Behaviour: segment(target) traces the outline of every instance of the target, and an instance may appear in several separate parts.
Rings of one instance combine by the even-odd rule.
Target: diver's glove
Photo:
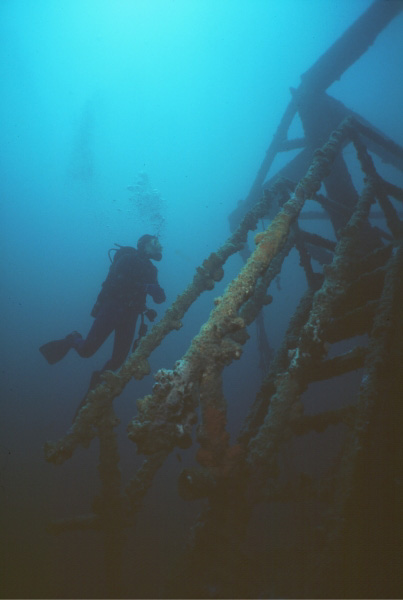
[[[164,302],[166,298],[164,290],[156,283],[152,283],[154,284],[147,284],[145,285],[145,289],[146,293],[150,294],[156,303],[160,303]]]
[[[147,309],[144,314],[148,319],[151,322],[153,322],[157,316],[157,312],[153,309]]]

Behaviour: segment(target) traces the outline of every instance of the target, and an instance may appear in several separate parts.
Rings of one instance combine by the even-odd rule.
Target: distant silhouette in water
[[[74,137],[72,150],[68,172],[68,175],[74,179],[83,182],[89,182],[93,177],[94,170],[93,165],[93,145],[94,123],[94,107],[93,102],[89,101],[85,106]]]

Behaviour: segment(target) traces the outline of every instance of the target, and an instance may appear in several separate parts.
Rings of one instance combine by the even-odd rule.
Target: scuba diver
[[[139,238],[136,249],[129,246],[121,246],[108,252],[112,264],[91,313],[95,320],[85,340],[76,330],[64,338],[46,343],[38,348],[49,364],[54,364],[63,359],[70,349],[74,349],[81,357],[90,357],[100,348],[112,332],[115,332],[112,356],[99,371],[95,371],[92,375],[88,391],[77,410],[76,415],[84,402],[87,394],[101,382],[101,374],[107,370],[115,371],[122,365],[129,353],[134,336],[138,316],[141,315],[141,323],[139,331],[139,337],[145,334],[147,327],[144,323],[144,314],[152,322],[158,313],[146,307],[146,297],[148,293],[158,305],[166,300],[165,292],[158,283],[156,266],[150,260],[160,261],[162,257],[162,247],[157,237],[146,234]],[[114,250],[115,255],[112,261],[111,254]],[[139,339],[134,342],[134,350]]]

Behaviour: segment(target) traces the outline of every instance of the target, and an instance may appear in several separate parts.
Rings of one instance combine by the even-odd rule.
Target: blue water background
[[[73,353],[51,368],[37,350],[40,345],[76,329],[85,334],[91,325],[90,311],[108,268],[107,250],[115,243],[134,245],[141,234],[156,232],[150,215],[135,208],[127,188],[144,171],[161,198],[163,260],[158,265],[160,282],[167,294],[166,305],[156,307],[160,316],[190,282],[197,266],[229,236],[228,215],[247,194],[290,97],[289,88],[299,86],[299,77],[371,3],[367,0],[206,0],[202,1],[2,0],[0,7],[0,207],[2,274],[1,317],[1,426],[0,490],[2,529],[2,565],[0,589],[2,597],[101,597],[104,593],[102,543],[94,533],[69,533],[56,538],[45,532],[49,520],[88,513],[98,488],[96,441],[88,450],[78,449],[72,459],[59,468],[44,462],[42,446],[46,440],[56,440],[66,432],[93,370],[100,367],[111,354],[112,339],[91,359],[83,360]],[[194,463],[194,451],[182,452],[182,464],[172,454],[146,501],[139,525],[130,533],[125,558],[125,585],[132,597],[158,596],[171,556],[179,552],[201,505],[186,504],[176,496],[176,479],[183,465]],[[400,16],[375,41],[375,45],[328,91],[398,141],[403,143],[402,98],[403,22]],[[198,300],[184,319],[182,331],[171,334],[151,358],[152,370],[174,367],[209,314],[214,300],[243,265],[238,255],[227,263],[224,280]],[[254,325],[242,360],[226,370],[225,390],[229,405],[229,427],[233,440],[260,384]],[[273,289],[274,304],[264,309],[270,342],[276,349],[306,282],[294,252],[281,279],[282,292]],[[125,434],[126,423],[136,414],[135,399],[151,391],[152,376],[130,384],[115,404],[120,420],[119,435],[124,483],[141,461]],[[328,223],[315,223],[315,227],[331,235]],[[276,161],[270,175],[286,161],[290,155]],[[302,132],[297,120],[291,132],[298,137]]]

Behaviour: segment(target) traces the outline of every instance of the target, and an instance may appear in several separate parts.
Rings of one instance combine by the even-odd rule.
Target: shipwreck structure
[[[368,49],[376,37],[403,8],[402,2],[377,0],[305,74],[292,96],[247,197],[230,216],[231,233],[227,241],[198,266],[194,278],[117,373],[105,372],[102,384],[91,392],[71,428],[60,441],[45,444],[45,459],[58,465],[69,459],[79,445],[86,447],[97,437],[100,445],[99,472],[102,487],[89,515],[68,518],[51,525],[53,532],[95,528],[104,533],[107,595],[122,596],[120,576],[126,531],[134,523],[157,472],[175,448],[187,449],[198,443],[197,465],[182,470],[177,492],[187,501],[203,498],[203,509],[189,536],[188,547],[166,583],[165,597],[394,597],[402,592],[403,419],[403,254],[402,189],[381,175],[375,165],[378,159],[403,172],[403,148],[325,92]],[[307,284],[279,349],[271,361],[261,359],[266,372],[257,398],[244,400],[251,408],[236,442],[231,444],[226,428],[228,399],[223,394],[223,370],[233,361],[242,359],[243,346],[249,338],[248,327],[256,321],[261,354],[268,352],[270,336],[265,329],[263,314],[270,314],[272,298],[268,291],[292,249],[297,251]],[[173,370],[159,369],[151,393],[137,400],[138,410],[126,430],[145,461],[122,490],[113,402],[132,378],[139,379],[150,373],[148,358],[170,332],[179,329],[189,307],[223,278],[226,259],[240,251],[245,264],[221,296],[216,298],[209,317]],[[337,453],[322,472],[313,474],[289,464],[293,456],[311,452],[308,445],[332,430]],[[294,524],[267,541],[264,551],[250,543],[251,528],[277,514],[286,522],[289,509],[300,516]],[[354,374],[357,385],[329,408],[328,399],[308,401],[314,386],[335,385],[347,374]],[[334,235],[332,239],[303,229],[308,220],[329,219]],[[298,149],[298,153],[274,177],[269,173],[276,154]],[[303,124],[304,138],[290,140],[287,133],[297,114]],[[270,215],[269,225],[254,237],[255,248],[247,250],[248,233]],[[361,166],[362,179],[353,181],[351,159]],[[308,202],[318,207],[312,212],[301,212]]]

